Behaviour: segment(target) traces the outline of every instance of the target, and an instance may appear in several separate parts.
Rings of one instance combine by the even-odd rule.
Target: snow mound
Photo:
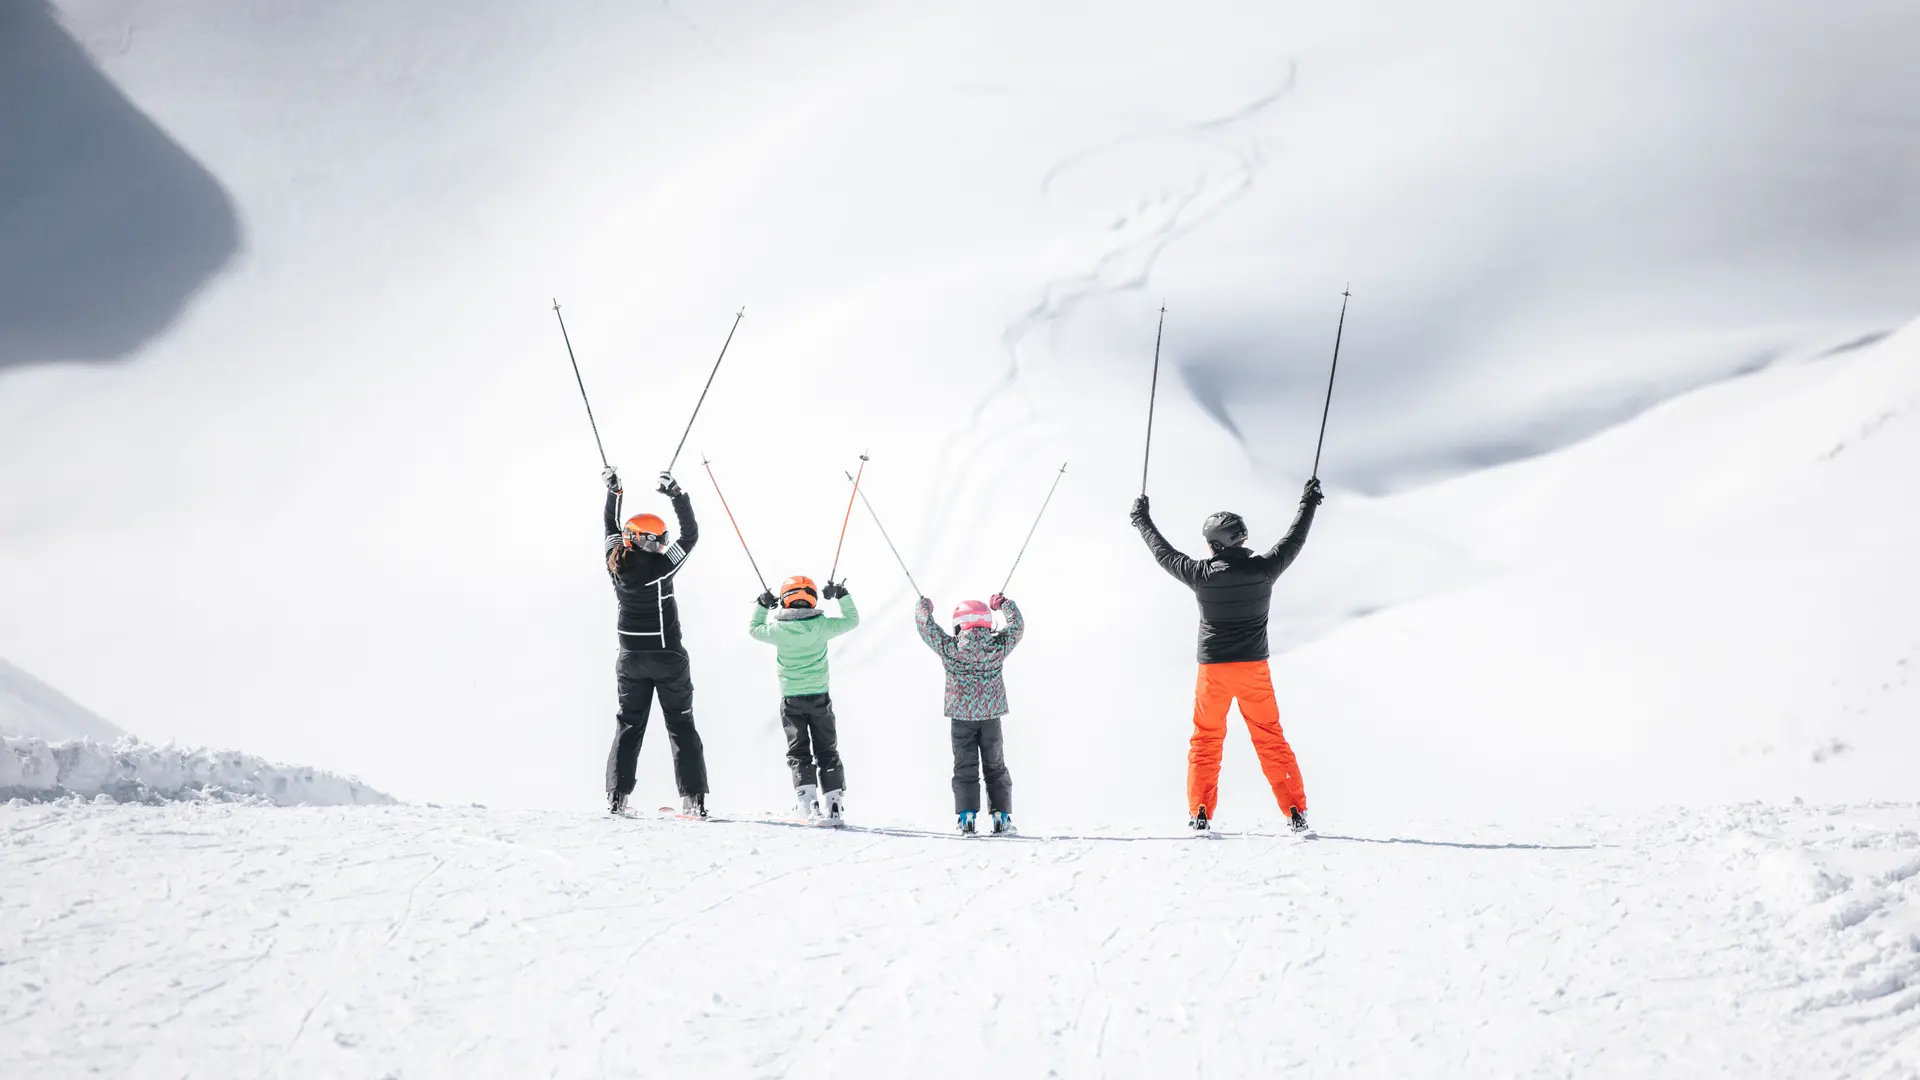
[[[110,746],[87,738],[53,743],[36,737],[0,737],[0,799],[21,798],[36,801],[72,797],[148,803],[184,801],[259,801],[281,806],[392,805],[396,800],[353,779],[310,768],[280,764],[238,751],[151,745],[127,737]]]
[[[87,738],[109,743],[127,734],[109,721],[67,697],[38,678],[0,658],[0,733],[54,740]]]

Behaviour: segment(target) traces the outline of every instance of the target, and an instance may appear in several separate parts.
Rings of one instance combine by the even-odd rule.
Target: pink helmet
[[[954,611],[953,616],[956,632],[977,628],[984,629],[991,629],[993,625],[993,616],[986,603],[975,600],[968,600],[959,604]]]

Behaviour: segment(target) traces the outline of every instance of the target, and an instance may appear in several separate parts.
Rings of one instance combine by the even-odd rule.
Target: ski
[[[992,837],[984,834],[970,837],[952,831],[893,826],[874,826],[843,823],[836,825],[826,819],[812,821],[791,817],[764,816],[751,818],[712,818],[730,823],[773,825],[792,828],[832,830],[872,835],[953,840],[963,840],[988,838],[1010,840],[1043,840],[1045,837],[1030,837],[1015,833]]]

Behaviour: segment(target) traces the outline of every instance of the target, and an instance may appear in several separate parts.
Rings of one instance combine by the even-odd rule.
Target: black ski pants
[[[995,718],[982,721],[950,720],[950,730],[954,761],[952,784],[956,813],[969,811],[978,812],[980,805],[979,783],[984,770],[989,810],[1011,813],[1011,777],[1005,762],[1002,719]]]
[[[677,650],[621,650],[617,661],[618,709],[614,742],[607,762],[607,791],[627,795],[635,788],[637,761],[656,692],[659,698],[670,743],[677,788],[682,796],[708,794],[703,745],[692,716],[693,689],[687,653]]]
[[[829,694],[823,693],[783,697],[780,716],[787,743],[787,759],[794,787],[818,784],[823,791],[844,790],[845,772],[837,746],[836,720]]]

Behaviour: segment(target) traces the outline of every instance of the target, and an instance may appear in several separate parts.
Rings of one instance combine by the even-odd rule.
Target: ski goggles
[[[626,535],[627,542],[631,546],[650,553],[658,553],[664,551],[666,544],[663,537],[648,533],[630,531]]]

